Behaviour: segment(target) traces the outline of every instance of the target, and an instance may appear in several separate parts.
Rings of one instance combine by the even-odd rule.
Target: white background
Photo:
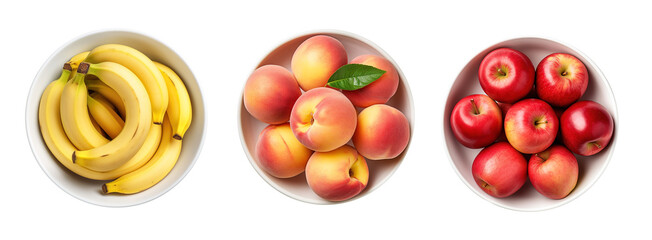
[[[649,173],[652,160],[648,151],[652,108],[649,103],[652,8],[621,1],[604,4],[564,1],[459,2],[419,5],[404,1],[276,1],[212,3],[208,5],[192,1],[176,1],[152,3],[131,0],[92,2],[82,1],[50,2],[4,1],[0,6],[0,69],[2,73],[2,120],[0,184],[0,239],[57,237],[71,239],[159,238],[278,239],[363,239],[422,238],[457,239],[476,238],[529,239],[558,238],[562,239],[599,237],[606,239],[650,238],[650,218],[652,202]],[[41,170],[31,153],[24,128],[25,102],[33,78],[45,60],[64,43],[82,34],[107,28],[137,31],[160,40],[178,52],[188,63],[201,85],[206,105],[208,131],[202,153],[191,172],[170,192],[148,203],[128,208],[105,208],[82,202],[62,191]],[[320,29],[337,29],[351,32],[373,41],[393,57],[403,71],[410,85],[415,103],[415,132],[409,152],[397,172],[379,189],[355,201],[334,205],[312,205],[289,198],[273,189],[253,170],[240,145],[236,121],[241,88],[251,71],[267,52],[291,37]],[[455,173],[446,154],[441,134],[443,108],[449,88],[461,69],[475,54],[500,41],[525,36],[538,36],[559,40],[582,51],[598,65],[611,84],[619,109],[619,138],[611,163],[596,184],[579,198],[558,208],[541,212],[516,212],[496,206],[480,198],[465,186]]]

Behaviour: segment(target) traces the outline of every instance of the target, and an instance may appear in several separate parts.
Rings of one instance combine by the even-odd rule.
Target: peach
[[[368,85],[358,90],[350,91],[343,90],[344,95],[348,97],[355,106],[364,108],[376,104],[384,104],[396,93],[399,82],[399,76],[397,71],[393,64],[388,60],[380,56],[374,55],[362,55],[351,60],[350,64],[362,64],[372,66],[386,71],[380,78]]]
[[[365,159],[351,146],[346,145],[329,152],[315,152],[310,158],[306,167],[306,178],[310,188],[319,196],[330,201],[341,201],[349,199],[359,194],[366,187],[369,177],[369,170]]]
[[[266,65],[257,69],[251,74],[246,83],[244,90],[244,104],[246,109],[252,116],[261,121],[270,124],[278,124],[286,122],[289,120],[291,110],[295,102],[302,93],[292,73],[282,66],[274,65]]]
[[[359,153],[368,159],[372,160],[391,159],[396,157],[402,153],[408,144],[410,136],[410,128],[408,120],[403,113],[393,107],[382,104],[376,104],[364,109],[358,116],[358,121],[356,129],[352,139],[354,145]]]
[[[289,178],[298,175],[304,171],[309,158],[313,152],[301,144],[296,138],[292,132],[289,123],[278,125],[270,125],[263,129],[258,138],[255,149],[255,155],[261,169],[269,174],[278,178]]]
[[[328,80],[335,71],[343,65],[347,64],[348,60],[347,54],[341,42],[332,37],[324,35],[319,35],[308,38],[295,50],[291,60],[291,68],[300,86],[304,91],[308,91],[314,88],[323,87],[327,84]]]
[[[324,152],[331,151],[347,143],[353,135],[357,124],[357,112],[351,102],[340,92],[331,88],[321,87],[310,90],[298,98],[292,110],[290,118],[290,125],[295,136],[303,145],[312,150],[320,152]]]

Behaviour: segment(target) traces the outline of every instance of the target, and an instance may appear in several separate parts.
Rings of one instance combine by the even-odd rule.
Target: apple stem
[[[596,147],[601,148],[603,147],[598,143],[596,142],[592,142],[592,145],[593,143]]]
[[[569,72],[565,71],[560,74],[563,76],[569,75],[568,74],[568,73]]]
[[[471,104],[473,108],[473,114],[476,115],[480,114],[479,110],[475,103],[474,99],[470,99]]]
[[[503,70],[502,68],[498,68],[497,71],[499,76],[503,77],[507,75],[506,74]]]

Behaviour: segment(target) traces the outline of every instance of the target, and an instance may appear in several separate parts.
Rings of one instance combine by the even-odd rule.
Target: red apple
[[[514,104],[508,111],[505,117],[505,121],[504,126],[507,139],[514,148],[523,153],[529,154],[541,152],[546,149],[554,142],[559,126],[558,120],[552,107],[542,100],[536,99],[525,99]]]
[[[472,165],[472,173],[475,181],[481,189],[491,196],[499,198],[507,197],[513,194],[522,187],[526,180],[527,176],[527,163],[522,154],[517,151],[507,142],[498,142],[482,150],[475,158]]]
[[[565,107],[578,100],[585,92],[587,88],[589,79],[588,72],[584,64],[578,59],[570,54],[560,53],[553,53],[544,58],[538,65],[536,71],[536,78],[535,82],[536,86],[537,94],[540,98],[553,106],[561,107]]]
[[[614,129],[614,123],[612,118],[608,111],[601,105],[592,101],[579,101],[568,108],[562,115],[561,120],[561,129],[562,139],[565,145],[573,152],[580,155],[587,156],[593,155],[604,149],[610,142]]]
[[[532,155],[528,164],[528,173],[530,181],[536,190],[543,195],[552,199],[561,199],[566,197],[575,187],[577,183],[579,171],[578,163],[574,155],[567,149],[560,145],[553,145],[545,151]]]
[[[535,70],[533,65],[529,58],[524,54],[516,50],[509,48],[501,48],[492,51],[483,58],[478,72],[480,85],[486,94],[493,99],[500,102],[513,103],[525,97],[531,90],[534,84]]]
[[[482,148],[494,142],[498,137],[502,130],[502,118],[500,108],[492,99],[485,95],[479,94],[470,95],[460,100],[455,106],[451,114],[450,121],[451,128],[454,135],[459,142],[465,146],[471,148]]]

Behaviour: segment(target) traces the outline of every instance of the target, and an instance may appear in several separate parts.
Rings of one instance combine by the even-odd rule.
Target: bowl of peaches
[[[615,144],[618,119],[615,98],[605,77],[594,63],[584,54],[573,48],[555,41],[541,38],[518,38],[496,44],[479,53],[461,71],[450,90],[444,113],[444,136],[451,163],[464,183],[479,196],[492,203],[509,209],[523,211],[539,211],[553,208],[574,200],[591,187],[603,172],[611,158]]]
[[[297,200],[318,204],[332,204],[359,198],[382,185],[400,165],[407,151],[412,134],[414,110],[410,91],[404,76],[394,61],[381,49],[369,41],[353,34],[342,32],[330,31],[306,34],[287,41],[270,52],[251,73],[244,86],[238,115],[241,140],[245,152],[252,166],[265,181],[280,192]]]

